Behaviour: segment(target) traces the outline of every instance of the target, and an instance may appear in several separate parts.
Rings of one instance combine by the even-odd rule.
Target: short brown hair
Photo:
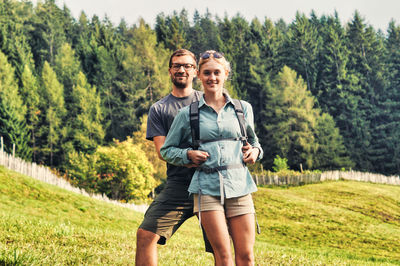
[[[186,49],[179,49],[175,51],[174,51],[170,58],[169,63],[169,68],[171,68],[172,64],[172,60],[175,56],[176,57],[187,55],[191,56],[194,60],[195,64],[195,67],[197,67],[197,63],[196,56],[190,51]]]

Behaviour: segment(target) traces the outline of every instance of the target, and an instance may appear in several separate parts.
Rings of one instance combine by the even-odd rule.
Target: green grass
[[[282,247],[294,248],[307,251],[313,254],[340,259],[344,264],[348,260],[363,264],[376,262],[380,264],[387,263],[400,264],[400,187],[359,182],[352,182],[340,181],[281,189],[262,189],[255,195],[257,211],[260,215],[259,221],[263,226],[263,233],[258,237],[258,241],[267,243]]]
[[[400,265],[400,187],[357,182],[340,181],[289,188],[262,188],[254,195],[258,218],[262,231],[261,235],[257,235],[255,250],[257,265]],[[0,265],[133,265],[135,253],[135,232],[144,215],[131,210],[78,195],[15,173],[0,167]],[[160,265],[213,265],[212,255],[204,253],[201,233],[195,218],[189,220],[166,245],[159,248]]]

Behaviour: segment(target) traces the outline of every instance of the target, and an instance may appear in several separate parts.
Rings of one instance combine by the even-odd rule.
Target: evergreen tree
[[[159,14],[156,19],[156,24],[155,29],[157,36],[157,40],[159,43],[163,43],[165,47],[173,51],[183,48],[190,49],[190,43],[187,37],[188,24],[187,13],[184,9],[181,13],[179,16],[175,10],[173,14],[174,15],[165,17],[163,13]]]
[[[157,43],[161,43],[165,46],[166,46],[168,31],[168,26],[166,21],[166,17],[164,13],[162,11],[161,13],[157,15],[156,19],[155,30],[157,38]]]
[[[98,31],[98,27],[93,28],[93,26],[88,19],[84,12],[81,12],[79,19],[79,23],[76,24],[75,31],[76,33],[72,43],[77,56],[80,62],[82,70],[88,79],[89,83],[93,84],[95,79],[96,72],[95,68],[98,61],[96,57],[95,51],[98,46],[94,33],[96,31]]]
[[[26,129],[25,120],[20,120],[16,112],[9,105],[8,107],[3,99],[4,98],[0,98],[0,134],[4,139],[5,147],[5,151],[11,154],[13,151],[13,147],[15,144],[15,156],[27,160],[31,160],[32,151],[28,144],[29,138],[29,134]]]
[[[15,112],[18,121],[24,120],[26,112],[26,107],[23,103],[21,96],[18,89],[18,85],[15,79],[14,69],[8,61],[7,57],[0,51],[0,97],[3,101],[3,105]]]
[[[373,142],[385,137],[380,135],[381,131],[377,130],[379,117],[382,112],[379,106],[379,95],[384,94],[383,71],[383,65],[381,61],[384,52],[382,42],[372,27],[366,25],[360,15],[356,12],[352,20],[348,25],[346,36],[346,46],[350,52],[347,67],[349,73],[353,80],[353,93],[357,108],[350,119],[352,124],[348,131],[349,135],[345,136],[347,149],[351,152],[350,156],[355,162],[358,169],[369,171],[374,171],[375,162],[381,155],[382,151],[378,144]]]
[[[31,155],[31,149],[28,144],[29,136],[25,123],[26,106],[24,105],[18,90],[18,86],[15,79],[14,68],[9,64],[6,56],[0,51],[0,126],[0,135],[4,137],[6,146],[6,151],[11,152],[12,150],[12,145],[15,144],[16,148],[16,155],[24,159],[30,159]]]
[[[191,26],[190,23],[188,16],[188,11],[184,8],[179,12],[179,16],[178,16],[181,26],[182,29],[185,34],[184,35],[185,40],[189,46],[190,48],[191,46],[191,42],[189,38],[187,38],[187,34],[190,30]]]
[[[117,113],[114,114],[116,119],[111,123],[115,123],[114,128],[118,130],[120,139],[123,139],[134,131],[138,130],[140,125],[140,117],[144,114],[148,112],[150,105],[170,92],[170,79],[167,73],[169,56],[170,52],[164,49],[162,45],[157,45],[155,32],[141,19],[138,27],[129,30],[131,37],[129,43],[124,51],[126,55],[123,65],[123,76],[130,78],[123,81],[124,87],[121,91],[121,102]]]
[[[295,21],[290,25],[287,33],[285,43],[282,49],[286,64],[300,74],[306,82],[308,87],[313,94],[315,94],[315,85],[317,74],[317,67],[320,43],[321,42],[321,38],[318,33],[317,27],[311,23],[309,19],[303,14],[297,13]]]
[[[319,69],[316,84],[315,96],[317,97],[319,104],[323,111],[327,112],[336,118],[341,114],[342,109],[338,103],[344,97],[349,97],[352,95],[343,95],[349,82],[348,80],[346,67],[349,53],[344,42],[344,30],[336,13],[334,17],[328,17],[322,27],[323,45],[322,44],[318,68]]]
[[[246,98],[246,92],[245,88],[241,88],[241,77],[245,76],[249,67],[249,50],[250,30],[249,23],[239,15],[238,15],[229,20],[226,16],[223,21],[219,21],[218,26],[220,34],[219,48],[218,50],[224,53],[226,58],[231,64],[231,83],[237,95],[241,98]]]
[[[179,48],[189,48],[197,55],[208,49],[220,50],[231,63],[232,75],[226,87],[232,96],[250,101],[254,107],[256,130],[263,146],[268,147],[263,164],[269,168],[275,155],[289,158],[289,163],[296,169],[301,162],[305,167],[326,169],[351,166],[350,157],[356,169],[396,175],[400,170],[400,96],[399,89],[400,27],[391,21],[387,35],[377,32],[356,12],[351,22],[343,28],[337,15],[317,17],[313,10],[308,18],[298,12],[293,23],[287,24],[281,19],[274,23],[267,19],[261,23],[257,18],[249,22],[239,15],[219,19],[208,11],[201,15],[196,11],[190,23],[186,9],[167,15],[158,15],[154,30],[143,20],[129,28],[123,19],[116,28],[107,17],[101,20],[96,15],[90,19],[82,12],[77,22],[66,5],[60,9],[54,0],[45,0],[35,5],[28,1],[0,1],[0,73],[1,131],[7,140],[24,149],[16,152],[28,159],[32,147],[35,161],[65,167],[66,155],[75,151],[91,153],[98,144],[116,139],[123,140],[139,128],[142,115],[147,112],[149,105],[170,91],[170,82],[167,71],[170,51]],[[294,70],[303,78],[303,83],[286,68],[277,76],[285,64]],[[287,138],[275,131],[288,133]],[[310,101],[309,90],[315,98]],[[305,106],[298,105],[302,100]]]
[[[379,162],[376,169],[377,172],[388,174],[398,174],[400,171],[400,112],[399,114],[400,106],[400,45],[400,26],[391,21],[388,30],[388,36],[385,43],[386,48],[385,61],[386,68],[385,71],[386,89],[384,95],[381,95],[381,99],[382,107],[384,111],[379,118],[380,124],[376,129],[385,134],[384,137],[378,140],[384,156]]]
[[[68,115],[65,122],[67,133],[61,144],[63,148],[64,157],[69,157],[69,154],[76,151],[87,153],[92,153],[103,140],[104,136],[104,132],[102,126],[102,115],[100,98],[95,88],[88,83],[85,76],[80,69],[80,63],[70,45],[66,43],[64,43],[55,59],[55,71],[59,80],[63,85],[64,91],[65,106],[68,111]]]
[[[68,43],[64,43],[61,47],[55,59],[55,63],[54,70],[57,76],[58,81],[63,84],[64,90],[64,96],[66,107],[66,109],[70,110],[73,103],[72,96],[73,98],[73,87],[77,85],[76,83],[78,78],[78,74],[81,70],[80,62],[77,58],[74,51]]]
[[[64,3],[63,7],[60,13],[61,13],[59,23],[61,23],[65,35],[65,39],[67,43],[72,43],[73,39],[77,38],[76,37],[76,20],[71,13],[70,9],[67,7],[65,3]]]
[[[272,165],[272,159],[277,155],[288,159],[289,166],[293,169],[299,169],[300,164],[309,169],[313,168],[313,158],[318,144],[315,138],[315,133],[316,121],[319,115],[319,110],[314,108],[315,101],[302,78],[297,76],[296,72],[285,66],[269,86],[270,101],[265,103],[265,121],[263,125],[264,129],[267,134],[264,137],[264,147],[268,147],[265,151],[264,160],[265,166],[269,169]]]
[[[212,14],[207,9],[206,13],[202,17],[196,9],[194,16],[194,25],[188,29],[188,38],[191,43],[191,51],[195,53],[196,56],[205,51],[210,49],[214,50],[218,50],[220,41],[219,32],[216,22],[212,18]]]
[[[95,87],[88,84],[85,75],[81,72],[79,72],[74,81],[74,85],[71,93],[72,99],[69,111],[68,118],[66,122],[68,130],[66,139],[68,140],[63,145],[64,152],[67,157],[71,153],[76,151],[88,154],[93,153],[102,142],[104,137],[104,133],[101,122],[102,122],[101,103],[100,98]]]
[[[265,81],[264,108],[258,114],[261,118],[258,134],[261,142],[264,147],[268,147],[264,157],[264,165],[268,168],[272,167],[273,159],[278,155],[289,160],[288,162],[292,169],[299,169],[300,164],[309,169],[336,169],[344,167],[348,168],[354,166],[348,155],[338,128],[336,128],[334,120],[329,114],[323,113],[315,106],[315,99],[307,88],[305,83],[301,77],[297,77],[296,72],[285,66],[280,73],[274,78],[272,82]]]
[[[124,18],[122,18],[119,24],[116,29],[116,34],[120,36],[121,36],[121,41],[125,44],[127,44],[129,37],[128,31],[128,27],[127,23]]]
[[[255,114],[258,114],[262,110],[263,104],[265,101],[265,95],[264,86],[265,78],[270,73],[266,72],[265,60],[261,56],[261,52],[257,44],[254,43],[249,46],[249,67],[248,71],[241,81],[241,88],[245,89],[247,94],[247,98],[252,104]],[[259,120],[256,118],[254,123],[258,124]]]
[[[107,19],[102,23],[94,16],[91,23],[93,34],[89,43],[91,47],[88,51],[93,64],[89,70],[87,77],[89,82],[97,88],[100,94],[102,101],[102,107],[104,116],[103,127],[106,131],[106,141],[111,141],[115,138],[121,140],[126,138],[125,132],[121,132],[119,126],[116,121],[122,121],[118,119],[119,108],[124,100],[121,96],[121,91],[123,91],[125,86],[122,79],[129,77],[124,77],[121,71],[123,71],[123,63],[125,56],[124,47],[122,41],[116,33],[111,22]]]
[[[318,23],[314,18],[313,24],[319,27],[323,40],[323,44],[321,48],[318,65],[318,73],[316,83],[315,95],[322,110],[332,116],[340,130],[340,134],[344,136],[343,140],[347,147],[347,149],[343,149],[342,154],[346,154],[346,150],[354,152],[352,142],[352,132],[357,129],[355,126],[360,122],[356,116],[360,98],[356,91],[360,90],[357,77],[353,74],[349,74],[347,67],[349,52],[345,42],[345,33],[336,12],[334,16],[322,17]],[[336,160],[332,160],[333,165],[346,167],[346,164],[339,164]],[[328,157],[328,154],[324,155],[319,152],[318,158]],[[325,119],[328,128],[330,122]],[[323,168],[327,166],[323,166],[325,162],[320,166]],[[338,144],[338,150],[342,149]],[[332,155],[338,152],[332,151]],[[324,131],[321,125],[319,128]],[[352,164],[347,164],[348,168]]]
[[[251,33],[250,38],[251,42],[256,43],[260,49],[260,56],[263,60],[265,65],[265,70],[272,75],[276,75],[283,67],[280,52],[281,48],[283,44],[283,34],[278,28],[273,25],[272,21],[267,18],[266,17],[264,23],[261,25],[257,19],[253,19],[250,27]]]
[[[313,164],[314,168],[322,170],[335,170],[343,168],[350,168],[354,166],[353,162],[350,159],[347,154],[347,151],[343,143],[343,139],[340,134],[339,130],[336,126],[332,116],[326,113],[322,113],[321,116],[317,117],[316,123],[315,134],[317,149],[314,156],[313,160]]]
[[[8,58],[9,63],[14,67],[16,76],[20,85],[21,76],[25,63],[31,67],[33,64],[31,49],[28,43],[26,32],[29,27],[26,26],[32,18],[33,14],[31,4],[28,2],[6,1],[0,1],[0,49]]]
[[[54,0],[44,0],[46,1],[37,3],[34,11],[36,15],[30,23],[32,28],[29,32],[29,41],[32,51],[35,64],[40,70],[46,60],[50,65],[54,65],[54,61],[58,50],[67,39],[65,29],[68,27],[65,22],[65,17],[66,13],[57,6]]]
[[[270,21],[266,19],[265,24],[261,25],[257,19],[254,19],[250,25],[251,33],[250,37],[251,43],[248,48],[248,71],[244,72],[241,77],[240,88],[241,90],[245,90],[247,95],[246,99],[252,103],[255,114],[256,114],[255,119],[256,124],[261,124],[264,119],[262,115],[263,106],[268,96],[267,94],[265,85],[268,81],[269,77],[276,75],[278,73],[277,68],[279,64],[277,58],[278,58],[279,40],[278,34]]]
[[[33,160],[36,161],[36,152],[37,148],[36,143],[37,133],[38,135],[39,118],[41,111],[39,108],[40,103],[39,86],[35,76],[33,74],[28,66],[29,65],[25,65],[24,70],[22,74],[21,81],[22,85],[20,89],[21,91],[21,96],[24,100],[25,104],[27,108],[26,119],[26,127],[30,134],[30,139],[29,144],[33,151]]]
[[[44,64],[42,74],[42,80],[41,97],[43,101],[40,108],[42,111],[41,116],[40,133],[40,156],[39,160],[45,162],[51,166],[55,166],[60,165],[62,160],[61,141],[66,135],[66,129],[63,122],[66,112],[64,99],[63,86],[57,79],[56,73],[53,70],[47,61]]]

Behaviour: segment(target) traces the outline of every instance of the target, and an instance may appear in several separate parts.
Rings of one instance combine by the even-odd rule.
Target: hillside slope
[[[400,187],[362,183],[340,181],[290,188],[262,188],[254,195],[258,219],[263,231],[257,238],[255,249],[256,265],[389,265],[400,264]],[[0,167],[0,265],[84,264],[89,265],[133,265],[135,253],[135,234],[143,215],[128,209],[78,195],[15,173]],[[164,246],[159,249],[160,265],[212,265],[212,256],[203,252],[203,246],[197,220],[193,218]]]
[[[338,258],[342,258],[344,263],[347,259],[356,259],[363,263],[372,262],[382,263],[387,262],[400,264],[400,187],[360,182],[338,181],[340,182],[328,182],[285,189],[280,188],[268,189],[261,189],[255,196],[255,204],[260,217],[259,221],[263,226],[263,232],[257,240],[284,247],[289,247],[312,251],[318,254],[329,254]]]

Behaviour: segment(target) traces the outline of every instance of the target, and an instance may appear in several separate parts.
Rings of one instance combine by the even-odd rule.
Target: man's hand
[[[207,152],[198,150],[188,150],[187,153],[188,158],[192,161],[194,165],[197,165],[191,167],[196,167],[200,165],[206,161],[210,155]],[[188,167],[187,165],[186,167]]]
[[[243,162],[249,164],[254,164],[256,161],[258,157],[260,150],[257,148],[252,147],[248,142],[245,143],[247,144],[242,147],[243,157]]]

